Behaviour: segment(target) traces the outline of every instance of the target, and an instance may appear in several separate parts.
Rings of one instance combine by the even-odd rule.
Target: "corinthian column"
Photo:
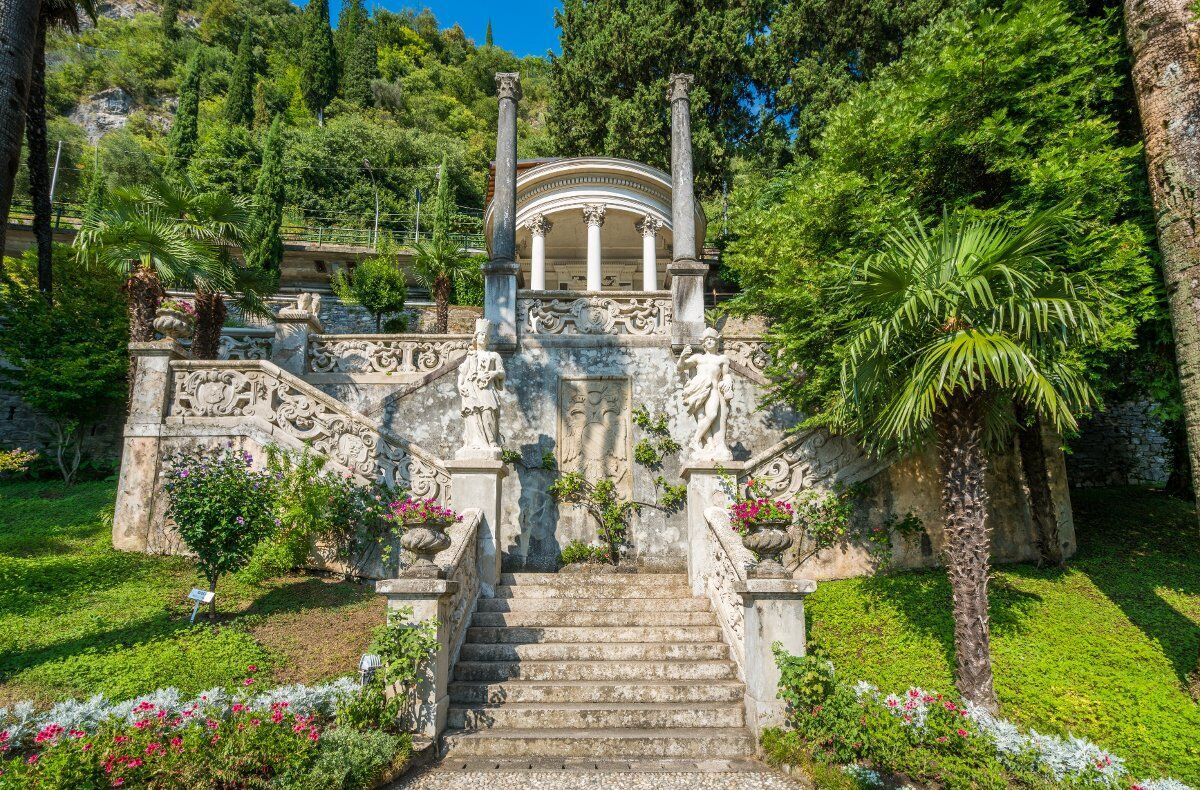
[[[527,224],[531,234],[532,245],[531,290],[545,290],[545,237],[552,228],[552,223],[541,214],[537,214],[532,217]]]
[[[491,321],[491,341],[500,350],[514,350],[516,345],[516,287],[519,268],[515,260],[516,109],[521,95],[519,73],[497,73],[495,77],[499,100],[493,207],[492,258],[484,267],[485,281],[485,317]]]
[[[647,215],[634,226],[641,233],[643,240],[643,279],[642,290],[649,291],[658,290],[658,280],[656,264],[656,240],[657,232],[661,226],[661,222],[655,217]]]
[[[694,79],[691,74],[671,74],[667,96],[671,109],[672,149],[671,155],[673,259],[668,268],[671,279],[673,318],[671,333],[673,346],[683,346],[699,342],[704,329],[703,288],[707,266],[696,258],[695,202],[690,120],[690,92]]]
[[[605,206],[600,204],[589,204],[584,207],[583,213],[587,228],[587,280],[586,291],[598,291],[602,289],[601,253],[601,229],[604,223],[605,211]]]

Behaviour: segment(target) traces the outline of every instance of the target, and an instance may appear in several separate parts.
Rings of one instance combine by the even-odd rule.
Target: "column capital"
[[[526,226],[534,236],[545,236],[552,230],[553,224],[543,214],[535,214],[526,222]]]
[[[694,76],[686,73],[672,73],[669,78],[668,83],[667,100],[672,103],[676,101],[687,101],[690,97],[690,91],[694,82]]]
[[[644,237],[654,237],[663,225],[662,221],[651,215],[647,215],[635,223],[635,229]]]
[[[606,206],[602,204],[588,204],[583,207],[583,215],[586,223],[590,226],[602,227],[605,219]]]
[[[519,72],[499,72],[495,74],[495,81],[499,99],[511,99],[518,102],[522,97]]]

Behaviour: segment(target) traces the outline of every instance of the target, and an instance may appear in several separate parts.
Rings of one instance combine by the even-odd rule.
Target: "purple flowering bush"
[[[448,524],[462,521],[462,516],[451,508],[440,505],[435,499],[417,499],[410,496],[390,503],[387,518],[396,524],[404,526],[432,521],[440,521]]]
[[[164,485],[169,501],[167,514],[175,523],[181,539],[196,556],[199,569],[214,592],[221,576],[242,569],[248,562],[257,544],[278,528],[275,513],[276,477],[264,470],[255,468],[253,458],[249,453],[238,451],[231,444],[217,450],[183,452],[168,458]],[[215,614],[215,598],[209,612]]]

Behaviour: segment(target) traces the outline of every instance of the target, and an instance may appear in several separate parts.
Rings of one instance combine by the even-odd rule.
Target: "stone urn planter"
[[[183,310],[168,306],[162,306],[157,309],[152,325],[155,331],[170,339],[177,341],[191,337],[194,329],[194,318]]]
[[[748,525],[748,530],[742,537],[743,545],[760,559],[752,571],[753,576],[763,578],[790,578],[790,575],[782,564],[781,557],[794,542],[789,532],[790,520],[779,519],[755,522]]]
[[[454,522],[450,519],[429,519],[424,521],[409,524],[400,537],[401,546],[414,554],[416,558],[414,564],[404,571],[404,577],[434,579],[443,578],[444,573],[440,567],[433,562],[433,556],[451,546],[451,539],[445,530]]]

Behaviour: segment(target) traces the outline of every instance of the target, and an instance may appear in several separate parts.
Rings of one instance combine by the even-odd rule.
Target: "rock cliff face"
[[[153,12],[157,13],[160,9],[160,3],[155,0],[108,0],[97,4],[97,15],[112,19],[131,19],[139,13]]]
[[[133,106],[132,97],[120,87],[112,87],[94,94],[80,103],[70,115],[70,120],[85,130],[89,144],[94,144],[108,132],[124,127],[128,122]]]

